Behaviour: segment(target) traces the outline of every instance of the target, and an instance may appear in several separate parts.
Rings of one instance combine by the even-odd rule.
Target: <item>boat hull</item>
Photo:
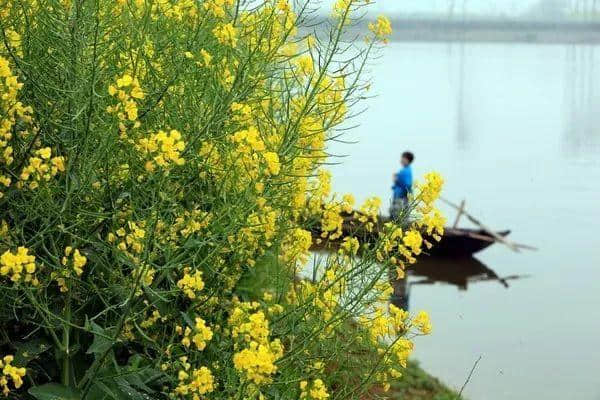
[[[430,255],[438,257],[463,257],[472,255],[488,247],[497,241],[486,232],[482,230],[472,229],[468,229],[446,228],[445,232],[440,241],[438,242],[433,241],[434,245],[432,248],[426,251]],[[506,237],[510,232],[509,230],[497,232],[498,236]]]

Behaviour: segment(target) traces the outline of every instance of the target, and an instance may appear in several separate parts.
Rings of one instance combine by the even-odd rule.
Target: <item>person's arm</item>
[[[394,173],[393,176],[393,180],[392,189],[393,189],[399,186],[399,173]]]
[[[403,177],[404,181],[403,184],[405,188],[407,193],[412,193],[412,173],[406,172]]]

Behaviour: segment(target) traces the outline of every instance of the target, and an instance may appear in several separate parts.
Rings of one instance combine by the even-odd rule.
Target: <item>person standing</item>
[[[412,172],[411,165],[414,159],[414,155],[409,151],[405,151],[401,156],[400,161],[402,168],[398,173],[394,174],[392,190],[393,190],[393,199],[390,211],[390,216],[394,219],[396,219],[400,213],[408,204],[408,196],[412,191]]]

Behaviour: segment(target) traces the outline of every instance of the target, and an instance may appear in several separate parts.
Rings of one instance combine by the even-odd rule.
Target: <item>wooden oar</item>
[[[465,215],[471,222],[478,226],[484,231],[491,236],[497,241],[504,244],[514,251],[518,253],[520,248],[534,250],[535,248],[525,245],[520,245],[508,240],[489,228],[476,218],[467,212],[464,208],[464,204],[461,204],[461,206],[457,205],[450,201],[444,198],[440,197],[443,202],[449,205],[459,211],[461,215]]]
[[[486,241],[493,242],[497,241],[492,237],[491,237],[470,232],[466,232],[465,234],[470,237],[481,240]],[[525,249],[535,251],[539,250],[536,247],[528,245],[513,242],[517,247],[521,249]]]
[[[465,206],[465,200],[463,199],[460,204],[460,207],[458,208],[458,212],[455,219],[453,226],[453,228],[457,228],[459,221],[463,213]]]

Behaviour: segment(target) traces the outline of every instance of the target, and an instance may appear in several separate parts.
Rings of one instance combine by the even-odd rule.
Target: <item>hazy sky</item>
[[[464,3],[468,12],[477,13],[498,13],[503,12],[511,14],[526,9],[537,1],[527,0],[466,0],[455,0],[455,9],[461,11]],[[382,12],[390,13],[397,12],[446,12],[451,4],[451,0],[381,0],[373,7],[378,9]]]

